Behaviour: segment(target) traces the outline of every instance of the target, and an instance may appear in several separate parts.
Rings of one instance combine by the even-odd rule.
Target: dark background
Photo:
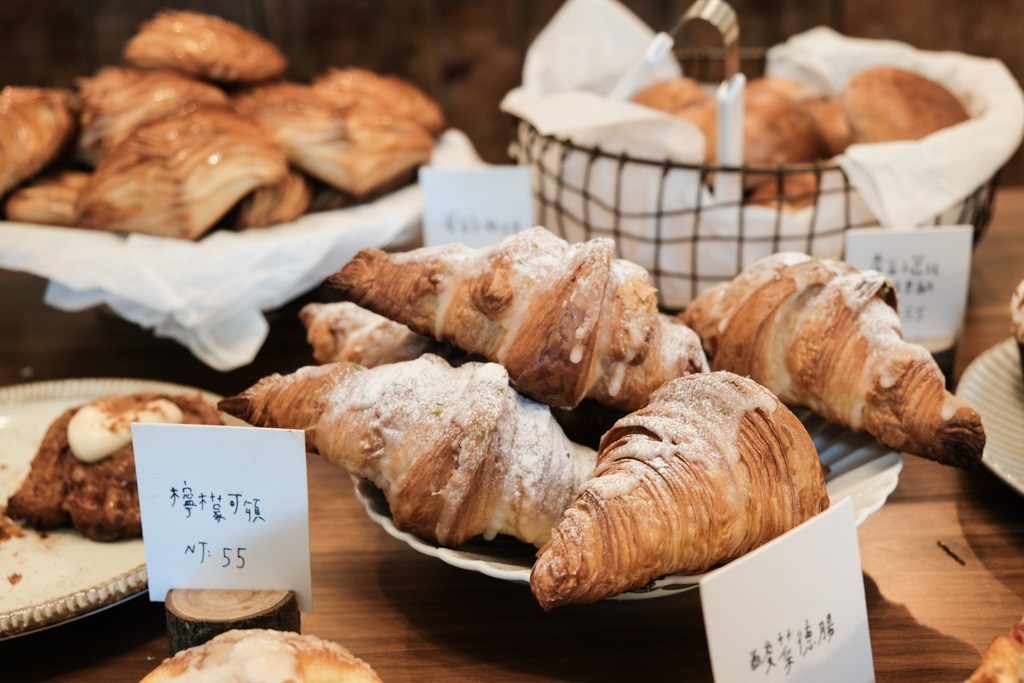
[[[511,121],[497,111],[501,98],[519,82],[526,47],[561,5],[563,0],[207,0],[195,3],[176,0],[7,0],[0,5],[0,84],[72,86],[78,76],[90,74],[101,65],[118,63],[122,47],[141,22],[163,8],[191,9],[216,14],[268,36],[291,59],[287,77],[304,81],[332,66],[360,66],[409,78],[442,102],[451,124],[467,132],[486,161],[507,163],[506,149],[511,136]],[[741,43],[748,56],[814,26],[827,25],[849,36],[900,40],[923,49],[956,51],[1003,60],[1019,80],[1024,72],[1024,42],[1021,31],[1024,9],[1023,0],[984,0],[970,3],[959,0],[732,0],[740,19]],[[625,4],[654,29],[669,29],[691,4],[689,0],[624,0]],[[1001,184],[1024,184],[1024,162],[1019,152],[1009,163],[1001,177]],[[695,45],[711,45],[709,32],[699,25],[682,36]]]

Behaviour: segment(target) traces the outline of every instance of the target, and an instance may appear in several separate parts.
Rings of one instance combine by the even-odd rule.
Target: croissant
[[[925,348],[903,340],[896,309],[895,292],[882,273],[860,270],[840,261],[815,259],[803,254],[780,253],[758,261],[732,280],[703,291],[682,314],[682,319],[697,331],[715,368],[753,377],[788,404],[806,406],[828,420],[854,430],[866,431],[888,447],[956,466],[969,467],[981,459],[985,438],[979,415],[969,405],[946,391],[943,373]]]
[[[143,69],[170,69],[196,77],[222,82],[254,82],[280,77],[288,63],[278,48],[262,37],[220,17],[190,11],[162,11],[141,26],[139,30],[125,45],[123,56],[127,63]]]
[[[7,199],[4,207],[7,220],[30,223],[61,226],[74,226],[77,218],[75,208],[78,196],[89,179],[89,174],[81,171],[66,170],[50,175],[37,177],[24,186],[13,192]]]
[[[36,174],[57,158],[74,133],[75,127],[74,101],[70,94],[63,91],[39,88],[7,86],[0,90],[0,196]]]
[[[606,405],[628,411],[644,405],[651,391],[672,378],[708,369],[698,338],[691,329],[658,312],[655,291],[644,268],[614,257],[614,243],[607,238],[571,245],[542,227],[536,227],[510,236],[496,246],[474,250],[458,243],[394,254],[367,247],[327,282],[340,289],[344,297],[422,333],[506,366],[517,389],[549,405],[571,409],[589,396]]]
[[[434,141],[428,132],[415,123],[395,118],[376,109],[341,105],[309,86],[296,83],[280,82],[247,90],[234,98],[235,107],[242,114],[258,122],[285,151],[292,163],[313,176],[357,196],[365,196],[381,186],[427,162],[434,147]]]
[[[427,337],[413,332],[407,327],[349,302],[338,302],[326,304],[311,303],[304,306],[298,314],[307,331],[307,340],[312,348],[314,358],[320,363],[339,362],[354,362],[367,367],[412,360],[430,352],[448,358],[451,354],[450,348]]]
[[[287,161],[281,151],[258,126],[230,110],[205,105],[142,126],[106,156],[82,191],[77,203],[78,225],[89,228],[196,239],[206,232],[245,195],[258,187],[282,182],[288,172]]]
[[[428,355],[416,360],[366,369],[350,362],[305,367],[289,375],[270,375],[237,396],[221,400],[220,408],[257,426],[306,430],[307,447],[354,475],[368,479],[384,492],[396,526],[444,546],[455,547],[480,534],[489,539],[504,533],[536,546],[545,542],[581,483],[593,472],[594,451],[571,443],[554,421],[548,408],[522,397],[509,387],[507,373],[496,363],[468,363],[454,369],[439,357]]]
[[[544,609],[570,604],[587,603],[638,588],[669,573],[697,573],[740,556],[790,529],[828,507],[828,497],[817,451],[802,424],[773,394],[749,379],[720,371],[671,380],[653,393],[647,406],[619,420],[602,438],[594,477],[583,485],[547,544],[539,549],[530,580],[532,591]]]
[[[112,149],[125,139],[139,126],[173,114],[188,105],[205,104],[216,106],[229,106],[229,99],[225,92],[216,86],[167,70],[150,71],[128,68],[105,67],[92,76],[77,80],[81,101],[81,133],[78,140],[80,155],[95,166]]]

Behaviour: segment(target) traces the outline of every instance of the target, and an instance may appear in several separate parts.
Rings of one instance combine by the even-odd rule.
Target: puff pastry
[[[7,220],[30,223],[61,226],[75,226],[77,216],[75,208],[78,196],[89,179],[89,174],[82,171],[65,170],[46,176],[38,176],[24,186],[10,194],[5,203],[5,213]]]
[[[306,172],[357,197],[368,195],[387,183],[427,162],[434,147],[434,140],[424,129],[414,123],[393,117],[374,108],[342,106],[307,85],[282,82],[250,89],[235,97],[235,107],[244,115],[258,122],[285,151],[292,163]]]
[[[381,680],[371,666],[340,645],[309,634],[263,629],[234,629],[218,635],[203,644],[184,650],[165,660],[142,679],[142,683],[162,683],[206,681],[260,681],[264,683],[380,683]]]
[[[103,160],[80,195],[77,206],[79,226],[112,231],[137,232],[195,240],[204,234],[241,198],[259,187],[283,182],[288,172],[287,161],[282,151],[258,126],[228,109],[206,106],[199,107],[141,126]]]
[[[405,80],[394,76],[378,74],[369,70],[357,68],[332,68],[314,80],[313,86],[316,91],[326,96],[343,108],[358,107],[373,107],[397,119],[414,122],[433,135],[438,135],[447,126],[440,105],[416,86]]]
[[[354,475],[368,479],[384,492],[396,526],[444,546],[455,547],[480,534],[487,540],[503,533],[538,546],[546,540],[580,484],[593,473],[594,451],[572,444],[554,421],[548,408],[518,395],[509,385],[507,373],[496,363],[468,363],[454,369],[439,357],[428,355],[412,361],[367,369],[349,362],[305,367],[292,374],[269,376],[237,396],[221,400],[220,408],[257,426],[305,429],[307,447]]]
[[[788,404],[807,406],[828,420],[855,430],[866,431],[888,447],[966,468],[979,461],[986,440],[979,415],[970,406],[946,390],[943,373],[927,350],[902,338],[893,287],[880,272],[858,270],[849,264],[792,253],[781,253],[762,259],[739,274],[734,280],[708,289],[695,298],[681,316],[701,337],[713,367],[748,376],[766,386]]]
[[[63,91],[40,88],[8,86],[0,90],[0,195],[6,194],[10,190],[36,174],[58,157],[74,133],[76,124],[74,109],[76,104],[72,94]]]
[[[829,506],[818,453],[802,424],[773,394],[749,379],[721,371],[690,376],[670,381],[653,393],[647,406],[619,420],[602,438],[594,477],[584,484],[547,544],[539,549],[530,580],[534,595],[545,610],[569,604],[587,603],[638,588],[669,573],[698,573],[742,555],[794,527]]]
[[[266,227],[295,220],[309,209],[312,199],[312,188],[302,173],[290,169],[283,181],[276,184],[259,187],[240,201],[237,207],[234,223],[235,229]]]
[[[122,55],[126,63],[143,69],[171,69],[194,77],[229,83],[260,81],[280,77],[288,63],[278,48],[264,38],[233,23],[216,16],[188,11],[167,11],[159,13],[141,26],[137,33],[127,42]]]
[[[218,87],[169,70],[146,70],[127,68],[105,67],[89,77],[77,80],[81,101],[81,132],[77,142],[80,156],[93,165],[98,164],[108,151],[123,141],[140,125],[174,114],[184,106],[199,104],[229,106],[229,99],[226,93]]]
[[[1012,626],[1008,635],[997,636],[991,644],[983,656],[978,668],[964,683],[1020,683],[1024,678],[1024,618]]]
[[[708,369],[695,332],[658,311],[655,291],[644,268],[615,257],[614,242],[605,238],[572,245],[539,226],[512,235],[493,247],[473,250],[460,243],[393,254],[370,248],[362,250],[340,271],[327,280],[348,299],[422,333],[506,366],[517,389],[551,406],[574,408],[587,396],[616,409],[631,410],[644,405],[651,391],[672,378]]]

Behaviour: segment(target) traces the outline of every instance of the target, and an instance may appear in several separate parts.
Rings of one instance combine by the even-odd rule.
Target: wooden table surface
[[[372,523],[354,498],[347,474],[317,458],[309,459],[312,562],[315,610],[302,616],[302,631],[339,642],[370,663],[386,681],[461,680],[712,680],[697,591],[647,601],[613,601],[543,613],[526,587],[461,570],[411,550]],[[992,639],[1008,630],[1024,611],[1024,498],[983,468],[966,472],[907,457],[899,485],[884,507],[858,528],[875,669],[878,681],[960,681],[967,677]],[[45,282],[31,275],[0,271],[0,386],[37,380],[111,376],[170,380],[226,394],[240,391],[268,373],[289,371],[312,361],[295,311],[316,293],[271,314],[272,334],[253,365],[227,374],[211,370],[174,342],[160,339],[102,311],[60,312],[42,303]],[[0,643],[0,680],[136,681],[168,655],[163,606],[142,596],[79,620]],[[998,193],[994,220],[975,251],[968,312],[954,367],[955,378],[981,352],[1008,337],[1010,292],[1024,274],[1024,190],[1010,189]]]

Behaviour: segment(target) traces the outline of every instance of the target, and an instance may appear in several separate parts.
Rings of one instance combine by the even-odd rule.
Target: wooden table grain
[[[712,680],[697,591],[649,601],[613,601],[543,613],[526,587],[447,566],[392,539],[366,517],[346,474],[316,457],[309,459],[314,610],[302,616],[302,631],[341,643],[371,664],[386,681],[493,681]],[[1024,612],[1024,498],[983,468],[968,473],[907,457],[899,485],[884,507],[859,527],[859,538],[875,669],[878,681],[960,681],[967,677],[992,639],[1007,630]],[[176,343],[158,338],[101,310],[66,313],[43,304],[45,282],[29,274],[0,271],[0,386],[36,380],[112,376],[169,380],[229,395],[272,372],[287,372],[312,361],[295,313],[303,302],[321,297],[315,292],[271,314],[271,336],[252,365],[226,374],[209,369]],[[0,643],[0,681],[134,681],[156,666],[168,653],[162,605],[142,596],[78,620]],[[954,378],[979,354],[1009,336],[1009,294],[1024,276],[1024,189],[1003,189],[997,196],[994,220],[975,250],[967,315],[954,366]]]

